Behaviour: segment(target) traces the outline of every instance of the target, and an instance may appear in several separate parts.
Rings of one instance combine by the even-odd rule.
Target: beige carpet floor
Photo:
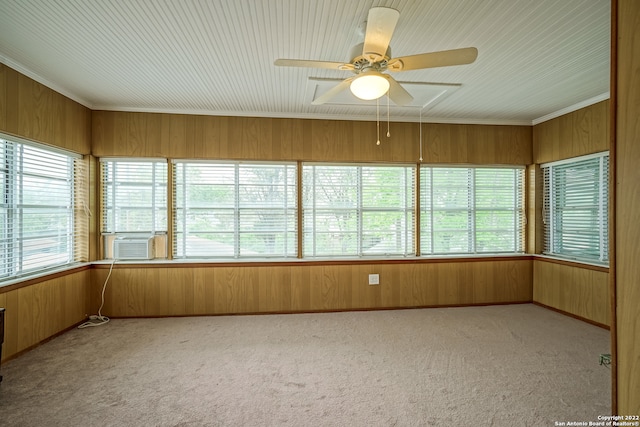
[[[608,331],[532,304],[499,306],[310,314],[230,316],[147,319],[115,319],[104,326],[70,331],[1,366],[4,380],[0,385],[0,426],[512,426],[555,426],[555,422],[591,421],[610,413],[610,369],[599,364],[599,355],[610,352]]]

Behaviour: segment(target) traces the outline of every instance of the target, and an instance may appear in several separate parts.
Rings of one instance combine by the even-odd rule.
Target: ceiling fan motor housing
[[[388,61],[391,57],[391,46],[388,47],[383,58],[374,62],[370,61],[363,52],[364,43],[359,43],[351,48],[349,56],[350,58],[350,63],[354,65],[354,72],[357,74],[368,69],[374,69],[377,71],[385,71]]]

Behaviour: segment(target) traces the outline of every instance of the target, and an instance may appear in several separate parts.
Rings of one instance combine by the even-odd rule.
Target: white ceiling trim
[[[570,106],[551,113],[536,119],[532,120],[531,124],[536,125],[544,122],[578,110],[608,99],[610,98],[610,93],[608,90],[607,92]]]
[[[287,113],[269,113],[254,111],[244,111],[240,113],[235,111],[223,111],[197,110],[187,109],[183,110],[177,109],[147,109],[123,107],[102,106],[98,105],[93,110],[149,113],[172,114],[197,115],[239,117],[279,118],[298,119],[338,120],[334,114],[326,114],[320,113],[316,114],[304,113],[295,114]],[[451,119],[423,116],[422,123],[465,124],[490,125],[532,126],[532,122],[523,120],[495,120],[489,119],[485,120],[457,118]],[[364,114],[354,115],[350,114],[346,121],[364,121],[375,122],[376,118],[375,112],[372,114]],[[399,118],[391,115],[388,121],[399,123],[418,123],[420,118],[410,117],[403,117]],[[380,122],[387,121],[386,108],[381,105],[380,116]],[[416,113],[420,108],[415,108]]]
[[[484,120],[459,118],[449,119],[425,116],[421,118],[422,123],[464,124],[493,125],[533,126],[595,104],[610,98],[610,91],[551,113],[531,121],[521,120]],[[161,113],[172,114],[201,115],[243,117],[284,118],[306,119],[337,120],[333,114],[297,114],[293,115],[288,113],[271,113],[244,111],[240,113],[231,111],[227,112],[218,112],[206,110],[199,111],[189,110],[145,109],[123,107],[115,108],[108,106],[95,106],[94,110],[133,112]],[[374,121],[373,115],[368,114],[350,116],[348,120],[359,121]],[[420,119],[409,117],[395,118],[391,115],[388,121],[399,122],[417,123]],[[385,113],[387,107],[381,106],[381,120],[387,121]],[[411,107],[417,111],[421,108]]]

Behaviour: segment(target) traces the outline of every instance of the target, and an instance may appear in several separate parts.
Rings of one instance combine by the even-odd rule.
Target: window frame
[[[525,210],[526,198],[525,166],[497,165],[484,165],[480,166],[466,165],[421,164],[419,173],[420,187],[420,231],[420,256],[455,256],[468,255],[475,256],[505,254],[519,255],[525,252],[525,235],[526,214]],[[508,170],[514,173],[514,191],[513,195],[514,204],[510,208],[492,209],[484,207],[478,207],[478,186],[477,172],[483,170]],[[478,250],[478,212],[498,212],[500,211],[510,213],[513,217],[514,229],[510,230],[513,234],[513,250],[500,250],[488,251]],[[445,207],[434,208],[433,185],[433,171],[448,171],[466,171],[467,200],[466,207],[449,208]],[[434,217],[437,212],[467,212],[466,242],[467,250],[461,250],[449,252],[436,250],[435,235],[436,231]],[[423,173],[430,175],[429,195],[428,204],[424,196],[427,188],[423,179]],[[425,224],[429,224],[430,230],[424,232]],[[428,244],[423,240],[429,235]],[[424,220],[426,216],[430,217],[428,221]]]
[[[103,235],[114,234],[141,234],[150,235],[167,234],[169,227],[167,188],[169,183],[167,160],[162,158],[121,158],[105,157],[99,159],[100,167],[100,207],[101,217],[100,230]],[[115,210],[123,207],[115,205],[118,201],[117,192],[118,183],[133,186],[142,186],[150,188],[151,202],[149,206],[138,206],[133,208],[129,205],[125,206],[127,209],[151,211],[150,229],[139,230],[125,229],[119,229]],[[138,164],[151,165],[152,180],[141,183],[125,180],[118,180],[116,167],[121,164]],[[164,165],[164,171],[160,171],[160,176],[156,175],[156,165]],[[113,181],[105,182],[105,177],[108,173],[113,175]],[[109,172],[105,169],[110,163],[115,168]],[[106,204],[106,200],[110,197],[113,205]],[[164,225],[158,215],[165,217]],[[158,178],[165,179],[161,182],[157,182]],[[164,215],[158,212],[164,210]],[[163,203],[162,207],[157,205]]]
[[[5,213],[1,218],[0,243],[4,256],[0,261],[0,286],[16,280],[76,266],[87,259],[88,221],[89,214],[86,199],[87,168],[85,160],[82,155],[63,149],[0,133],[2,151],[0,169],[0,174],[3,185],[3,195],[0,205]],[[58,227],[51,229],[48,235],[41,234],[35,229],[30,232],[34,235],[29,237],[28,216],[33,215],[40,215],[51,220],[53,211],[58,214]],[[45,203],[39,198],[37,202],[27,200],[31,191],[42,191],[42,185],[50,198],[56,198],[56,203]],[[25,241],[48,239],[35,253],[29,253],[25,248]],[[50,252],[52,246],[62,250]],[[57,202],[61,195],[65,196],[64,200]],[[61,172],[60,165],[65,165]],[[27,260],[27,255],[34,259]],[[35,264],[29,267],[28,262]]]
[[[289,259],[298,257],[298,223],[298,197],[297,192],[298,176],[298,163],[290,161],[249,161],[215,160],[172,159],[172,181],[173,203],[171,213],[173,239],[171,252],[174,259]],[[187,207],[186,193],[188,182],[180,180],[179,165],[186,165],[182,173],[187,174],[186,166],[206,165],[212,168],[233,168],[233,202],[223,207]],[[232,230],[228,232],[213,230],[199,230],[199,233],[218,234],[226,234],[233,239],[230,253],[209,255],[200,253],[187,253],[188,244],[186,239],[191,235],[198,234],[187,229],[187,217],[195,211],[200,211],[204,214],[227,211],[232,217]],[[271,168],[282,169],[284,181],[280,182],[284,204],[280,206],[273,206],[266,203],[261,210],[241,200],[242,189],[253,188],[242,181],[248,176],[242,176],[241,170],[246,168],[250,174],[254,166],[256,171]],[[256,231],[248,232],[241,229],[241,222],[246,220],[251,221],[250,215],[262,210],[262,221],[277,220],[280,213],[284,227],[275,233],[277,239],[281,239],[282,251],[256,255],[245,245],[243,237],[252,234],[256,236],[269,234]],[[255,186],[257,190],[266,185],[262,183]],[[178,194],[179,188],[185,195]],[[208,185],[226,185],[211,183]],[[294,239],[291,245],[289,239]],[[293,171],[293,177],[289,176]]]
[[[355,204],[348,207],[339,208],[331,207],[317,207],[316,191],[312,192],[313,206],[309,207],[305,206],[306,200],[302,202],[301,213],[303,228],[301,239],[303,259],[344,258],[394,258],[415,256],[416,218],[416,180],[417,168],[416,164],[396,163],[341,163],[319,162],[303,162],[302,167],[302,197],[305,198],[306,189],[309,184],[304,170],[314,170],[312,187],[316,188],[316,168],[355,168],[357,177],[356,182],[357,190]],[[347,232],[356,236],[355,249],[349,253],[338,253],[318,252],[316,231],[318,211],[335,212],[340,210],[355,213],[356,228]],[[383,169],[396,168],[402,170],[405,178],[403,194],[404,204],[400,207],[390,207],[367,205],[367,201],[363,200],[363,172],[365,168],[374,169]],[[404,223],[400,235],[402,250],[382,252],[371,251],[367,253],[364,242],[366,235],[385,232],[389,230],[364,229],[364,225],[367,214],[384,213],[396,213],[401,216],[400,221]],[[311,216],[311,232],[307,231],[307,215]]]
[[[166,236],[159,242],[165,246],[165,252],[156,253],[155,257],[179,260],[211,260],[216,261],[235,260],[260,261],[296,259],[311,261],[357,259],[392,259],[418,257],[476,257],[502,255],[523,255],[526,235],[526,182],[525,165],[475,165],[361,162],[246,161],[238,160],[196,159],[114,158],[105,157],[99,161],[157,161],[167,164],[167,227]],[[292,240],[289,245],[290,251],[270,254],[255,252],[251,254],[241,253],[237,242],[239,219],[233,219],[234,252],[224,253],[213,246],[211,251],[204,245],[201,253],[188,253],[183,241],[182,251],[178,247],[182,229],[180,224],[179,201],[176,195],[177,187],[181,185],[175,167],[180,164],[236,165],[289,166],[294,168],[295,179],[291,178],[289,185],[295,195],[295,204],[289,205],[290,216],[296,222],[295,230],[288,233]],[[520,188],[515,197],[519,200],[519,210],[510,210],[509,214],[514,216],[513,240],[516,250],[476,250],[449,252],[435,252],[427,250],[417,239],[423,237],[424,215],[426,210],[421,205],[421,174],[430,169],[453,168],[465,170],[469,173],[483,169],[505,169],[518,172]],[[357,213],[357,228],[353,232],[358,240],[357,251],[341,253],[321,253],[309,246],[308,232],[304,227],[306,211],[304,194],[308,179],[305,175],[305,167],[336,167],[355,168],[361,171],[365,168],[404,168],[402,185],[404,199],[400,208],[360,207]],[[362,240],[364,231],[363,219],[368,214],[374,215],[381,211],[398,213],[401,217],[398,221],[402,229],[402,252],[384,250],[366,252]],[[466,210],[472,218],[465,233],[473,235],[473,244],[477,246],[476,205]],[[506,234],[500,228],[484,230],[488,233],[492,232]],[[357,191],[361,192],[362,178],[359,177]],[[109,241],[103,238],[106,255]],[[327,204],[327,209],[336,210],[333,206]],[[397,232],[389,228],[389,235]],[[383,237],[385,242],[392,237]],[[105,198],[101,195],[101,204]],[[492,242],[490,237],[484,240]],[[363,201],[359,196],[358,203]],[[226,244],[224,239],[219,242]],[[374,218],[374,224],[379,221]]]
[[[608,237],[609,217],[610,165],[609,150],[596,153],[574,157],[546,163],[540,165],[543,186],[542,197],[543,242],[542,255],[601,266],[609,267],[609,246]],[[597,171],[598,179],[594,185],[597,187],[596,191],[579,193],[584,196],[597,197],[597,202],[591,206],[597,206],[596,219],[597,223],[597,257],[584,254],[572,249],[557,249],[565,245],[559,244],[565,228],[558,229],[557,225],[560,220],[558,216],[558,211],[562,212],[563,217],[566,212],[582,207],[583,212],[588,205],[573,205],[561,207],[557,207],[558,199],[557,176],[564,171],[568,171],[572,167],[580,168],[584,166],[589,166],[588,162],[594,163],[594,159],[597,159],[597,165],[592,171]],[[582,229],[588,228],[594,224],[583,225]],[[572,180],[573,184],[577,185],[583,183]],[[584,249],[594,251],[594,247]],[[573,234],[581,234],[579,230]]]

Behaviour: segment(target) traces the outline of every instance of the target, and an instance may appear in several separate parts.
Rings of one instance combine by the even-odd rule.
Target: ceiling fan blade
[[[314,100],[313,99],[312,105],[321,105],[325,103],[344,90],[349,87],[350,84],[354,78],[348,78],[344,80]]]
[[[274,61],[274,65],[279,66],[299,67],[314,68],[332,69],[341,70],[353,70],[353,64],[347,64],[339,62],[322,61],[312,60],[284,59],[278,59]]]
[[[399,17],[399,12],[393,9],[382,7],[375,7],[370,9],[367,20],[365,37],[363,49],[363,56],[372,63],[384,59],[386,53]]]
[[[387,95],[396,105],[401,106],[407,105],[413,101],[413,97],[392,77],[388,75],[384,76],[389,80],[390,86]]]
[[[389,61],[387,70],[395,72],[429,68],[469,64],[473,62],[477,59],[478,52],[475,47],[465,48],[420,54],[396,58]]]

